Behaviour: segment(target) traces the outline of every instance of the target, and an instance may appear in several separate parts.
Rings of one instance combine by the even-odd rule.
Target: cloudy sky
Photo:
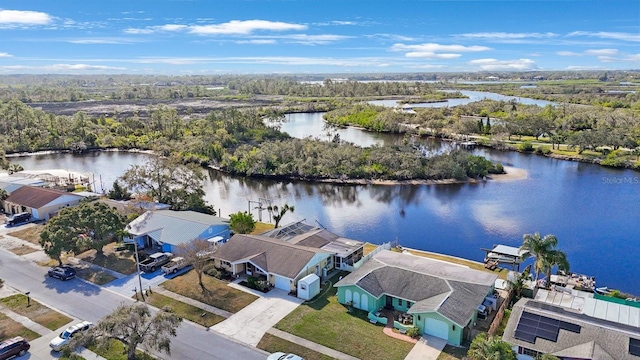
[[[508,0],[461,1],[403,0],[85,0],[1,0],[0,5],[0,74],[23,73],[74,73],[206,74],[225,73],[313,73],[499,71],[605,69],[640,69],[640,0]]]

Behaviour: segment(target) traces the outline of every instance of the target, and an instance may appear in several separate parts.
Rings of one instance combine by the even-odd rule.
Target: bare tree
[[[269,206],[267,208],[269,212],[273,213],[273,218],[275,222],[275,223],[274,227],[277,228],[282,218],[287,212],[291,212],[293,213],[295,209],[294,206],[289,206],[288,204],[284,204],[280,209],[277,205]]]
[[[100,347],[106,347],[112,339],[121,342],[124,346],[128,360],[134,360],[136,356],[136,348],[140,345],[170,354],[170,348],[171,338],[177,336],[177,329],[183,320],[168,309],[160,310],[153,315],[147,304],[137,303],[126,306],[123,302],[115,311],[101,319],[87,334],[73,341],[69,346],[70,348],[79,345],[84,345],[94,342]]]
[[[181,256],[192,266],[198,277],[199,284],[203,293],[208,292],[202,280],[202,276],[207,265],[211,259],[214,252],[218,247],[206,240],[196,239],[188,243],[181,244],[178,248],[177,254]]]

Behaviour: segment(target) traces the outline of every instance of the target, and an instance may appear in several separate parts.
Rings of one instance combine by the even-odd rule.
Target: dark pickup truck
[[[147,259],[140,262],[139,266],[141,271],[148,273],[150,272],[154,272],[162,266],[166,264],[170,261],[174,254],[169,253],[165,253],[160,252],[150,255]]]

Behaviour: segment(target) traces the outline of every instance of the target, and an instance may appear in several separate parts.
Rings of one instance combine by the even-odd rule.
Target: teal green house
[[[477,317],[478,308],[492,292],[497,275],[468,268],[464,266],[413,255],[384,250],[375,255],[359,268],[336,283],[339,302],[369,312],[370,322],[380,322],[385,324],[393,319],[395,328],[406,330],[412,327],[417,327],[420,333],[434,336],[445,339],[452,345],[461,345],[466,329],[473,327]]]

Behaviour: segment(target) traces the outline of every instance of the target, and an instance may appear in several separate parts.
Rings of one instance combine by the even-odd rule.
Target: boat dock
[[[492,249],[488,249],[482,248],[481,250],[485,251],[486,253],[484,261],[487,268],[493,267],[494,268],[499,264],[506,264],[511,265],[512,269],[519,271],[520,269],[520,265],[523,259],[521,258],[528,252],[525,250],[519,250],[521,248],[504,245],[494,245]]]

